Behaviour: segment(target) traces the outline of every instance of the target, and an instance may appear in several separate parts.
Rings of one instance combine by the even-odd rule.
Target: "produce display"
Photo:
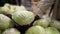
[[[13,5],[6,3],[8,4],[3,5],[5,6],[0,7],[0,34],[60,34],[60,21],[54,19],[50,19],[52,18],[46,16],[43,18],[44,17],[40,18],[37,19],[38,15],[36,18],[36,16],[32,11],[28,11],[25,7],[25,6],[20,5],[22,6],[14,5]]]

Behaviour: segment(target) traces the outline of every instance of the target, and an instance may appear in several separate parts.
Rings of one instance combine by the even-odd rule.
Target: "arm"
[[[43,13],[51,7],[54,1],[55,0],[41,0],[41,2],[40,2],[38,7],[36,9],[35,8],[33,12],[39,16],[40,18],[43,14]]]

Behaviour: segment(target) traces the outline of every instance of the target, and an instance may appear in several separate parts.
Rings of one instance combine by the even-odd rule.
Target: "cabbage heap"
[[[18,30],[14,28],[9,28],[11,29],[7,29],[1,34],[21,34]]]
[[[43,27],[39,26],[35,26],[31,27],[27,30],[25,34],[46,34],[45,29]]]
[[[41,19],[38,20],[34,20],[36,15],[30,11],[29,11],[25,8],[25,6],[22,6],[22,5],[21,6],[18,6],[18,5],[12,5],[7,3],[7,4],[4,5],[3,7],[0,7],[0,29],[1,31],[0,31],[0,34],[23,34],[24,33],[24,34],[60,34],[59,30],[60,31],[60,22],[56,20],[51,19],[51,15],[49,16],[46,14],[45,15],[41,16]],[[33,24],[32,26],[31,24]],[[19,31],[17,29],[19,29]],[[31,22],[34,22],[34,23]],[[7,17],[7,16],[9,16]],[[11,17],[9,18],[9,17]],[[12,18],[10,19],[10,18]],[[17,28],[15,29],[15,28]],[[14,23],[13,23],[14,22]],[[31,27],[30,26],[31,26]],[[30,27],[30,28],[29,28]],[[21,30],[21,31],[20,31]]]
[[[0,14],[0,30],[3,30],[8,28],[13,27],[13,24],[11,19],[6,16],[2,14]]]
[[[32,12],[26,11],[16,11],[16,12],[12,14],[12,19],[17,23],[22,26],[24,25],[28,25],[29,24],[33,21],[35,16],[34,15]]]

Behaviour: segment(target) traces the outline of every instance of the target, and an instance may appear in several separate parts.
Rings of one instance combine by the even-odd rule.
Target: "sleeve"
[[[55,0],[41,0],[38,7],[34,9],[33,8],[33,12],[39,16],[40,18],[43,14],[43,13],[51,7],[54,1]]]

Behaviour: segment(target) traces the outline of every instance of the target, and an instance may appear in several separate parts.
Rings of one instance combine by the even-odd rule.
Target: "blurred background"
[[[30,7],[28,8],[32,7],[34,10],[35,6],[36,8],[37,6],[40,1],[41,0],[0,0],[0,6],[2,6],[6,3],[12,4],[15,5],[24,5],[26,7]]]

